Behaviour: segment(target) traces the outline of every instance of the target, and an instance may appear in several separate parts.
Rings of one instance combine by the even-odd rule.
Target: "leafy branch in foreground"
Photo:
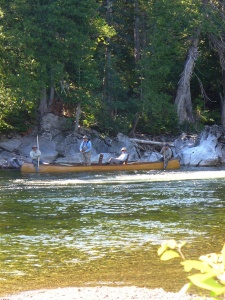
[[[212,253],[200,256],[198,260],[186,260],[181,250],[181,248],[187,243],[185,242],[178,243],[174,240],[170,240],[162,243],[160,248],[158,250],[158,254],[161,260],[166,261],[175,258],[181,258],[183,261],[180,263],[183,265],[186,272],[189,272],[194,269],[197,273],[186,277],[191,281],[183,286],[182,292],[186,292],[192,285],[194,285],[200,288],[210,291],[210,296],[214,296],[213,297],[225,294],[225,243],[220,254]]]

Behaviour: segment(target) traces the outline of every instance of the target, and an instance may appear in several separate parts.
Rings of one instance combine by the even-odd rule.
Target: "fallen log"
[[[130,138],[131,141],[142,144],[147,144],[158,145],[163,147],[165,144],[169,144],[169,146],[174,146],[173,142],[160,142],[148,140],[143,140],[132,138]]]

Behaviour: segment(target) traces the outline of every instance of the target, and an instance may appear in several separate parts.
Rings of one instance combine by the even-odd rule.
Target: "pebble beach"
[[[127,287],[112,287],[102,286],[100,287],[76,287],[66,288],[48,289],[33,291],[28,291],[13,295],[3,296],[0,300],[146,300],[150,299],[159,300],[201,300],[199,299],[209,300],[213,298],[201,297],[194,295],[190,295],[177,293],[167,292],[162,289],[152,289],[133,287],[135,286]]]

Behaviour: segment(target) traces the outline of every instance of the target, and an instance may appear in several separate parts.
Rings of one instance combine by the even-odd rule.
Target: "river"
[[[0,206],[1,242],[0,295],[34,289],[74,286],[117,285],[133,285],[152,288],[161,287],[168,291],[177,291],[188,281],[178,258],[167,262],[162,262],[157,255],[157,250],[162,242],[169,239],[187,242],[183,250],[186,258],[198,258],[201,253],[220,252],[224,243],[225,214],[225,170],[221,168],[183,168],[176,171],[122,172],[118,173],[54,174],[22,174],[18,171],[0,171]]]

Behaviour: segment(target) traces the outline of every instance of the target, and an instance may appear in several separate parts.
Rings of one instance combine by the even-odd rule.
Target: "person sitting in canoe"
[[[164,155],[163,156],[162,159],[164,162],[164,169],[166,169],[168,162],[172,157],[173,153],[170,147],[169,148],[169,144],[165,144],[165,146],[161,149],[160,154]]]
[[[37,146],[35,144],[32,148],[31,153],[30,151],[30,156],[32,160],[32,162],[34,165],[37,173],[39,170],[39,164],[43,164],[41,160],[40,162],[41,152],[38,148],[37,150]]]
[[[124,146],[121,150],[121,152],[122,152],[120,156],[116,158],[111,157],[108,162],[110,165],[117,164],[122,164],[127,160],[128,156],[127,150]]]
[[[83,164],[86,165],[91,165],[91,156],[92,144],[90,140],[87,139],[89,138],[85,135],[84,137],[83,135],[83,140],[80,146],[80,152],[82,153],[83,157]]]

